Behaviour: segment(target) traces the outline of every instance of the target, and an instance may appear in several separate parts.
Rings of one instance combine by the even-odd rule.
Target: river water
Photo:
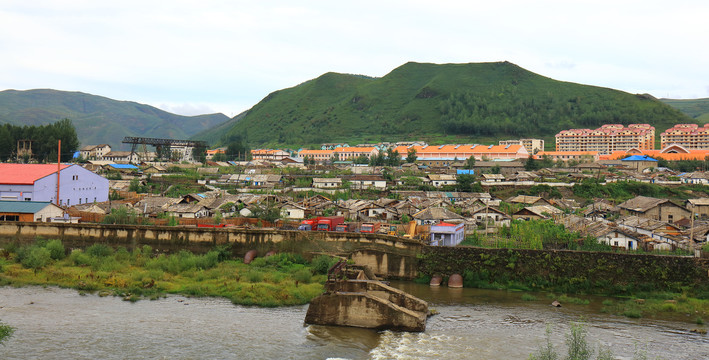
[[[146,300],[131,303],[116,297],[82,296],[77,291],[68,289],[32,287],[18,288],[0,287],[0,320],[16,329],[15,334],[0,349],[0,359],[378,359],[527,359],[544,340],[546,323],[552,323],[554,331],[552,338],[560,355],[565,353],[564,337],[569,331],[569,325],[583,317],[588,333],[587,340],[596,349],[600,343],[611,348],[618,359],[632,359],[636,346],[646,350],[649,359],[709,359],[709,335],[699,335],[687,331],[698,326],[691,323],[626,318],[596,313],[596,300],[589,305],[566,305],[560,308],[549,307],[550,301],[541,294],[536,302],[521,302],[520,293],[472,289],[431,288],[426,285],[401,282],[392,284],[427,301],[441,314],[429,318],[426,331],[422,333],[379,332],[365,329],[303,325],[307,306],[264,308],[237,306],[224,299],[173,296],[153,301]]]

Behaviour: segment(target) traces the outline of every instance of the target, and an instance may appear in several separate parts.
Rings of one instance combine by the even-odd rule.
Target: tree
[[[32,246],[24,257],[21,262],[24,267],[33,269],[35,274],[36,274],[38,270],[45,266],[50,262],[51,258],[51,251],[43,247],[37,246]]]
[[[472,154],[466,161],[464,168],[467,169],[473,169],[475,165],[476,160],[474,156]]]
[[[399,166],[401,162],[401,156],[398,151],[393,149],[389,149],[387,152],[387,165],[392,166]]]
[[[412,146],[407,152],[406,162],[409,163],[415,163],[417,159],[417,153],[416,151]]]
[[[354,159],[354,163],[357,164],[367,164],[371,161],[370,160],[366,155],[360,155]]]
[[[212,161],[219,162],[227,161],[226,154],[224,153],[218,152],[212,156]]]
[[[526,161],[524,167],[526,171],[531,171],[538,170],[539,168],[537,162],[533,159],[534,158],[530,155]]]

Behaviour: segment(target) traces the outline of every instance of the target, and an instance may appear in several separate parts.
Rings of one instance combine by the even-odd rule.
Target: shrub
[[[293,279],[301,283],[310,283],[312,278],[312,274],[309,269],[304,268],[297,271],[293,274]]]
[[[312,260],[311,265],[314,273],[319,274],[327,274],[328,270],[339,260],[336,258],[324,255],[320,255]]]
[[[566,343],[568,347],[568,352],[567,359],[574,360],[586,360],[591,358],[593,351],[590,347],[586,339],[587,331],[585,327],[582,323],[572,323],[571,328],[571,332],[566,337]]]
[[[24,267],[33,269],[36,273],[38,269],[39,269],[47,265],[51,260],[51,255],[49,250],[45,248],[37,246],[32,246],[28,251],[26,256],[22,259],[21,263]]]
[[[113,253],[113,249],[108,246],[104,244],[95,244],[87,248],[85,252],[89,255],[95,257],[103,257],[111,255]]]
[[[50,240],[45,246],[45,247],[50,253],[50,257],[54,260],[60,260],[66,257],[66,251],[61,241],[59,240]]]
[[[6,325],[1,322],[0,323],[0,345],[12,336],[14,332],[14,328],[8,325]]]

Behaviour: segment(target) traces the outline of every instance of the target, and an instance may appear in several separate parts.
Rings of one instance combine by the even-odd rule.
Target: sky
[[[219,112],[232,117],[250,108],[273,91],[289,88],[330,71],[381,77],[406,62],[459,63],[509,61],[538,74],[558,80],[612,88],[634,93],[647,93],[659,98],[709,98],[709,27],[709,1],[600,0],[528,1],[386,1],[260,1],[46,0],[4,0],[0,2],[0,89],[28,90],[42,88],[79,92],[147,104],[178,114],[193,115]]]

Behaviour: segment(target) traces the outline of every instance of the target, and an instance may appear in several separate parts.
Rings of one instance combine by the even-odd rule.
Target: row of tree
[[[72,158],[74,152],[78,150],[80,145],[76,131],[70,119],[63,119],[52,124],[37,126],[19,126],[8,124],[4,124],[0,126],[0,161],[22,161],[27,162],[32,159],[41,162],[53,162],[57,160],[58,140],[61,140],[61,158],[68,160]],[[31,145],[31,153],[22,151],[23,146],[28,149]],[[18,153],[18,143],[21,147]]]

